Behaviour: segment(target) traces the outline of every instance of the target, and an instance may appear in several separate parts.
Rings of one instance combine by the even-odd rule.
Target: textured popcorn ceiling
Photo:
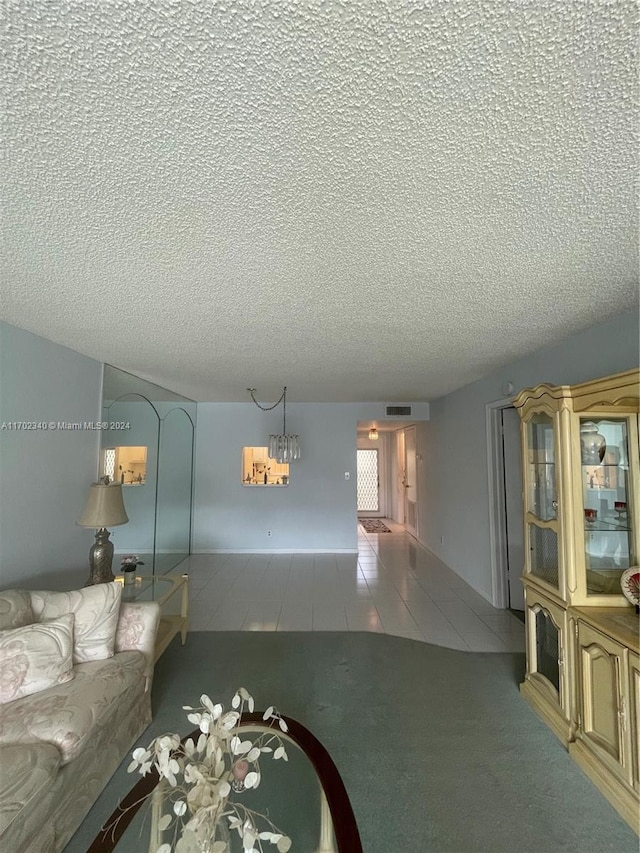
[[[3,0],[1,59],[4,166],[2,182],[1,313],[4,320],[200,400],[247,400],[246,386],[255,386],[265,402],[287,384],[291,401],[383,400],[387,402],[433,399],[498,367],[638,304],[636,182],[637,5],[621,0],[160,0]]]

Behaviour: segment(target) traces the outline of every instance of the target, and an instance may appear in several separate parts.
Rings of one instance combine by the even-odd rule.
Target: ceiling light
[[[274,459],[279,463],[289,463],[300,458],[300,443],[299,436],[295,434],[287,434],[286,429],[286,393],[287,389],[285,385],[282,394],[278,401],[271,406],[262,406],[254,397],[256,389],[247,388],[254,403],[263,411],[270,411],[277,407],[282,401],[283,405],[283,430],[281,434],[269,434],[268,457]]]
[[[379,436],[379,435],[378,431],[376,427],[372,427],[369,431],[368,435],[369,439],[374,441],[378,440]]]

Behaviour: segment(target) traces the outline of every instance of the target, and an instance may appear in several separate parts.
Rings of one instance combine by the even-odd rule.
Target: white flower
[[[259,774],[255,772],[251,772],[246,775],[244,780],[244,784],[245,788],[257,787],[259,783]]]
[[[266,817],[253,812],[244,804],[236,804],[232,799],[232,781],[235,792],[258,787],[261,780],[260,759],[269,755],[274,759],[288,759],[281,739],[275,730],[261,732],[252,740],[242,738],[242,712],[246,708],[253,713],[255,701],[245,688],[240,688],[233,697],[233,710],[225,712],[223,706],[202,693],[200,707],[183,706],[189,721],[200,729],[196,741],[193,735],[182,743],[179,734],[164,734],[153,740],[147,749],[134,749],[128,772],[148,773],[153,766],[175,791],[171,811],[160,818],[161,830],[172,833],[173,845],[164,843],[156,853],[198,853],[206,842],[209,853],[224,853],[224,842],[218,839],[217,826],[222,819],[228,819],[230,828],[238,832],[245,853],[264,853],[261,841],[268,841],[277,846],[278,853],[286,853],[291,845],[290,839],[279,831]],[[287,726],[273,705],[264,714],[263,719],[277,721],[282,731],[287,731]]]

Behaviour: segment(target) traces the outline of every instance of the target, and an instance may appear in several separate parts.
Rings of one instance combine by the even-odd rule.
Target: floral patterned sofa
[[[54,853],[63,849],[128,751],[151,721],[150,689],[154,662],[154,644],[160,616],[159,607],[155,602],[121,602],[122,586],[113,582],[70,592],[0,590],[0,849],[17,853]]]

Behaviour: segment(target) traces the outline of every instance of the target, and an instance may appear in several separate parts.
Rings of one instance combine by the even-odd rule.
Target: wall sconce
[[[372,427],[369,431],[368,436],[369,440],[376,441],[378,440],[379,436],[379,435],[378,431],[376,427]]]

